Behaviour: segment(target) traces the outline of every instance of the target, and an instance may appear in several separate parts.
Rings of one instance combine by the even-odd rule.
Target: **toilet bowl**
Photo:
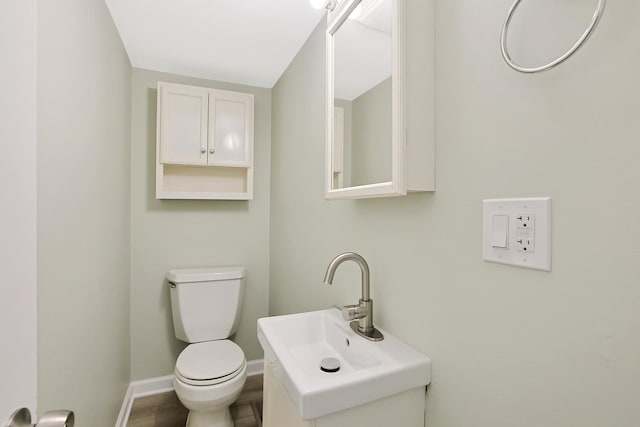
[[[247,376],[245,355],[239,346],[226,338],[233,334],[237,328],[239,307],[241,303],[244,273],[244,268],[238,267],[220,268],[171,270],[167,276],[171,286],[171,299],[175,333],[177,338],[190,343],[179,355],[175,367],[174,387],[177,397],[189,411],[186,427],[234,427],[228,407],[240,396]]]
[[[228,407],[239,397],[246,379],[246,361],[242,350],[233,342],[226,340],[190,344],[180,355],[176,364],[174,384],[175,391],[180,401],[190,411],[187,422],[187,427],[234,427]]]

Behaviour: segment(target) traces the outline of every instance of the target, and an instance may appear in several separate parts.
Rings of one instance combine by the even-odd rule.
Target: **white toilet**
[[[234,427],[228,408],[240,395],[246,379],[246,360],[242,349],[227,338],[236,332],[243,295],[246,272],[244,267],[220,267],[216,268],[173,269],[168,272],[167,278],[171,286],[170,295],[175,336],[180,340],[190,343],[181,353],[176,361],[174,387],[179,400],[189,411],[186,427]]]

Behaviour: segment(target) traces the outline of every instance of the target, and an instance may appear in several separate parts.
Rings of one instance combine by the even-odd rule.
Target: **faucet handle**
[[[347,321],[355,320],[356,319],[355,314],[355,305],[347,306],[342,307],[336,304],[332,304],[332,307],[340,311],[341,311],[343,319]]]
[[[347,321],[357,320],[366,317],[367,313],[366,309],[360,305],[348,305],[341,308],[343,319]]]

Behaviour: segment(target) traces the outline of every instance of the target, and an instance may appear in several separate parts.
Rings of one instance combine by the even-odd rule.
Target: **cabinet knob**
[[[209,150],[210,155],[211,154],[214,154],[215,152],[215,148],[214,150],[213,148]]]
[[[202,148],[201,151],[202,154],[206,153],[206,149],[204,148]]]

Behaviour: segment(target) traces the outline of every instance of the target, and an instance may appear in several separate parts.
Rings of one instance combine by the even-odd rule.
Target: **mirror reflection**
[[[392,181],[391,161],[392,155],[392,77],[393,63],[392,40],[392,12],[393,0],[363,0],[352,12],[334,34],[334,123],[333,146],[333,189]]]

